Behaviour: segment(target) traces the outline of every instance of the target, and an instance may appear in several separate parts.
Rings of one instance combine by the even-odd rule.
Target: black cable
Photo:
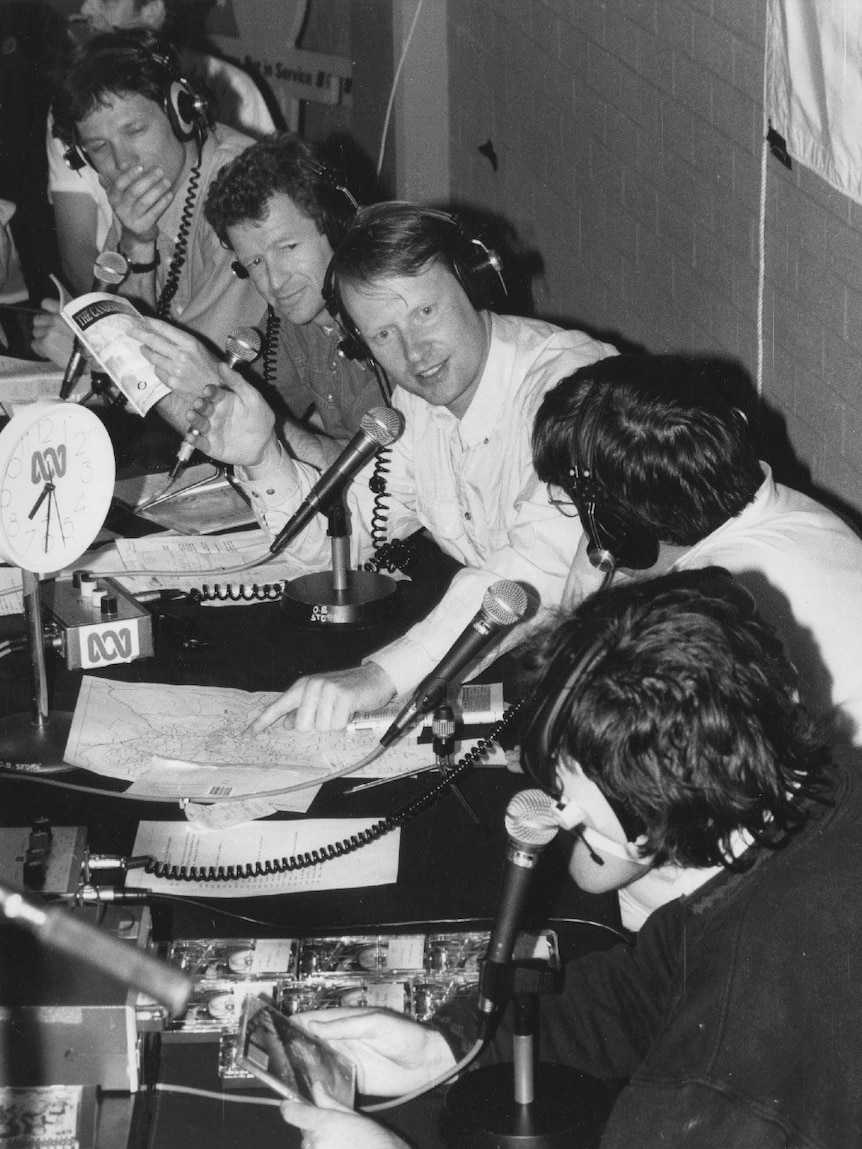
[[[200,867],[171,865],[154,860],[144,867],[145,873],[167,880],[194,882],[218,882],[251,879],[310,868],[329,860],[349,854],[377,840],[423,812],[444,794],[493,744],[510,725],[521,709],[524,698],[510,707],[488,736],[482,739],[449,771],[427,790],[410,801],[393,814],[379,820],[369,827],[346,838],[297,855],[233,865]]]
[[[386,528],[388,512],[386,475],[390,472],[392,450],[391,446],[384,446],[376,453],[373,472],[368,485],[374,497],[370,523],[371,540],[374,551],[372,559],[364,564],[363,570],[375,572],[385,569],[391,573],[395,568],[388,554],[382,554],[387,543],[387,532]]]
[[[278,344],[280,335],[281,319],[270,305],[268,309],[262,357],[264,382],[272,387],[276,387],[277,373]]]
[[[286,584],[281,581],[270,584],[225,584],[215,583],[211,590],[209,584],[204,584],[199,588],[193,588],[189,593],[189,597],[193,600],[200,603],[215,602],[231,602],[276,601],[281,599]]]
[[[164,286],[156,303],[155,310],[157,316],[164,319],[170,319],[170,305],[178,290],[181,274],[186,258],[189,235],[193,219],[195,202],[200,181],[200,157],[190,173],[188,187],[179,225],[177,239]]]

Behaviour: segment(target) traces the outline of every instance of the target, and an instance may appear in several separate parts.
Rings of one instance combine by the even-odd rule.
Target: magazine
[[[107,374],[135,412],[143,417],[152,406],[169,393],[169,388],[159,380],[152,364],[143,356],[139,341],[129,334],[129,329],[137,324],[142,317],[132,302],[121,296],[107,293],[92,292],[73,299],[62,308],[60,314],[84,348],[95,360],[101,370]]]

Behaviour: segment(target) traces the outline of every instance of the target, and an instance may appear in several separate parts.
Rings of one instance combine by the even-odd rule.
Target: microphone
[[[388,747],[408,729],[419,715],[435,708],[445,694],[451,681],[469,666],[501,630],[512,626],[523,618],[527,611],[529,600],[524,587],[513,581],[501,580],[487,589],[480,609],[437,666],[418,686],[410,700],[380,739],[381,746]]]
[[[323,474],[276,537],[269,549],[272,554],[278,554],[304,529],[317,513],[326,513],[365,464],[380,448],[388,446],[397,440],[404,431],[404,417],[399,411],[388,407],[373,407],[362,417],[359,429],[339,456]]]
[[[509,841],[495,919],[480,976],[479,1013],[479,1037],[487,1041],[490,1022],[502,996],[502,973],[511,960],[522,914],[536,864],[544,848],[552,841],[560,827],[554,816],[554,803],[552,798],[541,790],[534,789],[517,792],[508,805],[505,821]]]
[[[234,369],[241,364],[250,364],[259,356],[262,346],[262,338],[257,328],[245,326],[239,328],[227,338],[225,361],[230,368]],[[169,480],[174,481],[182,468],[186,465],[193,455],[200,433],[197,429],[189,428],[178,450],[176,458],[169,474]]]
[[[71,354],[65,369],[59,392],[59,397],[62,401],[68,398],[81,376],[86,366],[87,360],[80,340],[75,337]]]
[[[120,284],[125,277],[126,271],[126,261],[119,252],[105,251],[98,256],[94,264],[93,273],[94,278],[91,291],[105,290]],[[73,344],[73,349],[65,370],[58,397],[63,400],[68,398],[82,374],[87,362],[85,353],[80,340],[76,337]]]
[[[93,270],[94,278],[93,286],[91,290],[96,291],[109,289],[120,284],[126,276],[128,270],[126,260],[118,251],[103,251],[96,259]]]
[[[10,887],[0,884],[0,912],[7,919],[34,933],[48,947],[79,958],[94,968],[126,985],[140,990],[167,1006],[175,1017],[183,1012],[192,989],[192,980],[177,969],[65,911],[57,908],[44,910]]]

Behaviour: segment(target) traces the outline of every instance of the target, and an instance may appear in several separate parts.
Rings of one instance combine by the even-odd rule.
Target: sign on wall
[[[857,0],[768,0],[766,39],[766,111],[773,128],[783,136],[790,156],[819,174],[841,192],[862,203],[862,4]]]

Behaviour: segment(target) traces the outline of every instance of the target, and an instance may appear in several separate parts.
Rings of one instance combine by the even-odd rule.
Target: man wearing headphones
[[[301,139],[285,132],[251,146],[221,171],[209,192],[205,208],[207,217],[223,245],[234,254],[233,273],[251,282],[269,306],[267,342],[271,352],[265,363],[268,380],[286,405],[288,417],[282,422],[283,439],[296,457],[321,468],[331,463],[356,431],[365,412],[390,400],[382,379],[366,357],[348,358],[341,349],[342,335],[326,307],[323,294],[326,269],[359,205],[334,170],[322,162]]]
[[[677,572],[592,595],[537,644],[535,692],[524,711],[523,768],[559,803],[534,804],[536,830],[592,824],[592,815],[569,817],[570,807],[605,809],[641,841],[644,854],[685,867],[715,867],[714,877],[693,894],[655,911],[632,946],[623,944],[567,962],[561,993],[538,996],[537,1107],[554,1144],[552,1093],[539,1062],[562,1064],[620,1088],[600,1138],[601,1149],[719,1149],[799,1145],[836,1148],[857,1143],[860,1097],[858,1062],[862,1029],[862,952],[857,931],[858,879],[862,842],[862,780],[857,769],[835,767],[797,692],[797,676],[777,635],[759,616],[747,591],[720,569]],[[357,1090],[366,1096],[400,1096],[446,1073],[471,1051],[480,1031],[476,998],[457,994],[425,1025],[380,1010],[344,1009],[298,1014],[295,1022],[338,1047],[357,1067]],[[320,1094],[318,1107],[285,1101],[281,1114],[314,1144],[349,1144],[356,1149],[395,1149],[404,1145],[395,1135]],[[449,1130],[483,1076],[463,1071],[443,1106]],[[513,1060],[512,1012],[503,1015],[482,1059]],[[503,1120],[492,1130],[463,1131],[456,1145],[493,1144]],[[495,1077],[497,1110],[516,1116],[520,1110]],[[488,1113],[492,1094],[479,1092]]]
[[[545,322],[492,314],[488,307],[493,286],[500,281],[496,255],[464,232],[453,216],[405,203],[386,203],[360,209],[333,257],[329,273],[328,312],[341,320],[357,352],[372,358],[394,387],[393,404],[405,415],[405,433],[392,445],[387,478],[387,527],[390,539],[425,528],[442,550],[463,564],[438,608],[405,635],[360,666],[337,674],[302,677],[252,724],[252,734],[290,713],[299,729],[342,729],[357,710],[376,708],[415,686],[435,665],[476,614],[489,586],[500,579],[527,582],[545,605],[557,605],[580,531],[576,521],[563,528],[532,468],[529,432],[541,396],[557,379],[614,350],[578,331],[564,331]],[[189,417],[203,451],[235,465],[261,523],[276,535],[320,475],[287,456],[275,432],[272,414],[237,376],[223,368]],[[374,506],[366,471],[349,486],[352,562],[368,557]],[[331,549],[322,515],[292,543],[292,552],[314,569],[328,569]],[[152,359],[170,387],[171,357]],[[261,254],[252,244],[240,257],[246,266]]]
[[[126,261],[126,276],[117,291],[149,306],[158,314],[195,331],[220,352],[236,327],[261,321],[262,303],[251,285],[237,280],[230,270],[230,258],[206,220],[203,207],[209,185],[220,168],[252,142],[232,129],[210,124],[207,101],[181,74],[174,49],[148,32],[139,30],[95,36],[74,56],[65,71],[53,106],[56,130],[67,145],[95,168],[107,192],[114,216],[105,249],[118,251]],[[55,314],[34,320],[35,351],[62,364],[69,357],[70,340],[59,337],[64,325]]]
[[[250,137],[258,139],[276,130],[264,97],[250,76],[235,64],[192,47],[191,24],[203,16],[204,7],[186,0],[83,0],[77,13],[68,18],[69,37],[78,45],[96,34],[142,28],[172,43],[180,53],[180,64],[184,76],[196,83],[202,83],[215,100],[216,120]],[[52,204],[63,273],[69,288],[78,295],[90,290],[94,260],[103,248],[112,218],[111,206],[96,173],[88,164],[78,167],[74,153],[68,163],[69,150],[53,133],[53,119],[49,117],[47,140],[48,176],[48,196]]]
[[[809,497],[774,481],[768,464],[758,461],[743,414],[723,397],[729,372],[722,362],[667,355],[624,355],[583,368],[548,392],[538,412],[533,433],[533,453],[538,476],[548,484],[562,512],[580,516],[584,531],[570,574],[567,599],[576,603],[612,578],[645,579],[664,572],[717,565],[732,571],[754,597],[762,614],[778,631],[799,672],[801,697],[812,712],[832,720],[834,741],[862,742],[862,542],[844,521]],[[705,881],[705,872],[657,866],[636,881],[644,866],[605,857],[601,866],[583,843],[575,848],[581,862],[580,885],[596,891],[619,887],[624,925],[637,930],[651,909]]]
[[[347,357],[342,350],[343,336],[326,307],[323,292],[328,263],[356,211],[357,202],[332,168],[322,162],[307,144],[291,133],[281,133],[252,145],[221,170],[211,186],[205,206],[206,216],[224,247],[233,253],[232,271],[241,280],[250,282],[268,306],[263,367],[265,394],[275,410],[281,438],[293,456],[321,469],[334,460],[357,430],[364,413],[389,401],[389,391],[375,364],[364,357]],[[142,335],[144,350],[164,373],[168,384],[179,389],[191,378],[212,379],[216,365],[194,338],[177,329],[150,321]]]

